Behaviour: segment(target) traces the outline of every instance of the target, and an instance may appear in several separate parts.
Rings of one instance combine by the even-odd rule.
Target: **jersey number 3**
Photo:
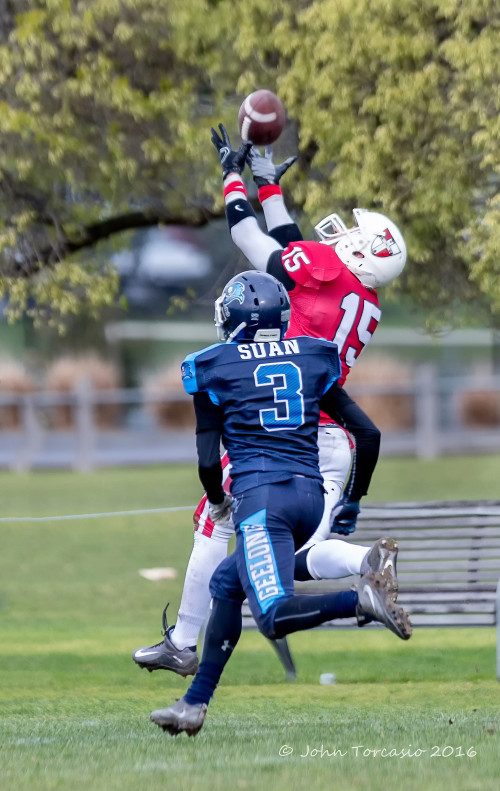
[[[277,407],[259,410],[260,422],[264,429],[270,432],[282,430],[293,430],[299,428],[304,423],[304,405],[302,393],[302,378],[300,369],[293,362],[273,363],[261,364],[254,370],[254,379],[256,387],[273,387],[273,402]]]

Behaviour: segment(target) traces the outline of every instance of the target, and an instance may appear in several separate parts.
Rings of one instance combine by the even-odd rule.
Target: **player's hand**
[[[330,528],[331,532],[343,535],[348,535],[354,532],[356,528],[356,523],[360,510],[359,501],[349,501],[348,498],[343,496],[333,509],[330,518]]]
[[[233,499],[229,494],[225,493],[223,502],[219,504],[214,504],[209,502],[209,511],[210,517],[215,525],[222,527],[228,527],[232,522],[232,507]]]
[[[248,154],[252,146],[251,140],[246,142],[237,150],[232,148],[228,134],[223,124],[219,124],[220,135],[213,127],[211,130],[211,139],[218,153],[222,167],[223,180],[230,173],[236,173],[241,175],[244,169]]]
[[[258,187],[276,184],[279,184],[280,179],[291,166],[297,160],[297,156],[293,156],[276,166],[273,162],[271,146],[266,147],[264,155],[253,145],[248,156],[248,160],[253,176],[255,182]]]

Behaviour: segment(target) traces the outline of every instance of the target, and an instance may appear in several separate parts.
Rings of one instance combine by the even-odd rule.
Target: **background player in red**
[[[292,307],[289,336],[306,335],[333,340],[338,346],[342,365],[341,384],[376,328],[381,315],[375,287],[389,283],[402,271],[406,260],[406,247],[402,236],[394,223],[381,214],[358,209],[354,210],[355,226],[348,230],[338,215],[331,215],[315,226],[321,242],[305,242],[285,207],[279,181],[296,157],[275,166],[269,149],[264,157],[247,143],[234,151],[224,128],[220,126],[220,135],[212,129],[212,139],[222,163],[227,220],[233,240],[255,267],[273,274],[289,291]],[[340,541],[325,541],[331,530],[345,535],[354,531],[361,497],[366,494],[378,456],[380,435],[375,426],[339,386],[337,423],[322,413],[319,435],[320,466],[326,492],[323,518],[316,532],[296,557],[296,579],[336,578],[359,573],[368,548]],[[196,672],[197,658],[194,648],[210,602],[208,584],[212,572],[227,553],[227,544],[233,532],[230,509],[231,499],[227,494],[221,503],[209,503],[205,496],[195,512],[195,543],[188,567],[177,624],[167,629],[164,612],[164,641],[154,646],[137,649],[132,656],[138,664],[149,669],[172,669],[184,675]],[[268,235],[260,229],[241,176],[248,155],[268,229]],[[348,484],[341,493],[351,465],[351,447],[346,427],[356,438],[356,455]],[[381,563],[395,563],[396,547],[382,549]],[[229,490],[228,461],[226,456],[223,461],[225,490]]]

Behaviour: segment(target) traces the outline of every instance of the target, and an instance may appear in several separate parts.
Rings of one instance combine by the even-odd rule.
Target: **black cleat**
[[[173,705],[167,708],[153,711],[150,716],[150,720],[169,733],[175,736],[185,731],[189,737],[197,734],[203,726],[207,710],[207,703],[195,704],[188,704],[183,696]]]
[[[166,615],[167,605],[163,612],[163,629],[164,639],[159,643],[149,647],[142,647],[135,650],[132,655],[133,660],[142,668],[146,668],[150,672],[161,669],[170,670],[184,677],[196,674],[198,667],[198,656],[195,648],[178,649],[173,643],[170,638],[170,634],[175,626],[168,627],[166,621]]]

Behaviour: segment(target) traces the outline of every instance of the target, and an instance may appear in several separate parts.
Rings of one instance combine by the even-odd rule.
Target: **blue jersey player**
[[[211,579],[212,613],[207,627],[202,661],[187,694],[170,707],[152,712],[151,720],[168,732],[196,734],[203,725],[207,708],[225,666],[239,638],[242,626],[241,606],[246,597],[261,633],[273,640],[296,631],[311,628],[331,619],[356,616],[360,624],[377,619],[405,641],[411,636],[412,626],[405,611],[394,603],[386,577],[372,570],[362,576],[355,589],[311,596],[294,594],[294,553],[313,534],[324,512],[324,491],[318,465],[317,433],[320,409],[329,413],[335,410],[340,365],[336,344],[305,336],[283,339],[290,316],[290,302],[285,287],[269,274],[253,271],[240,274],[228,282],[216,304],[216,324],[221,342],[187,357],[181,367],[186,392],[193,394],[197,423],[197,443],[200,479],[212,504],[222,506],[227,498],[222,487],[220,440],[231,458],[233,517],[236,533],[236,551],[221,562]]]

